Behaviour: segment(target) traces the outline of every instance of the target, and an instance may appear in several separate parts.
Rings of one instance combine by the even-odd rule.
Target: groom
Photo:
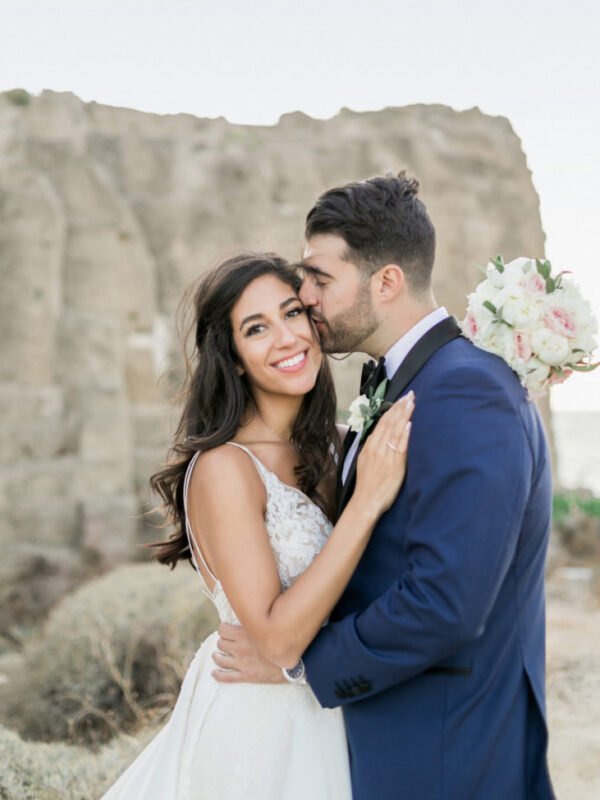
[[[359,566],[330,619],[303,656],[306,678],[323,707],[343,706],[349,744],[354,800],[549,800],[553,795],[546,762],[544,565],[549,533],[551,498],[550,463],[539,415],[507,364],[460,337],[456,321],[434,302],[431,285],[436,232],[418,195],[418,183],[403,173],[396,177],[377,177],[324,192],[309,213],[306,223],[305,279],[300,296],[310,308],[327,352],[363,351],[380,360],[361,390],[387,379],[386,400],[394,401],[411,388],[416,397],[405,483],[389,511],[381,518]],[[226,681],[273,681],[279,674],[257,656],[239,627],[222,626],[219,648],[235,656],[237,672],[219,674]],[[351,432],[346,437],[338,487],[338,510],[343,509],[353,491],[360,438]]]

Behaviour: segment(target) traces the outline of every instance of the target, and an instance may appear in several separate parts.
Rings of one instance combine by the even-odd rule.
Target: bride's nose
[[[275,342],[278,347],[287,347],[294,344],[298,338],[295,333],[285,321],[283,321],[277,326],[275,338]]]

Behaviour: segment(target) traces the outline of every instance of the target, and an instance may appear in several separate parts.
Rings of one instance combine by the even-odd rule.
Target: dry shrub
[[[25,742],[15,733],[0,726],[0,799],[5,800],[95,800],[101,796],[155,733],[154,729],[147,729],[138,740],[123,736],[106,745],[97,755],[81,747],[56,743],[48,744]]]
[[[212,605],[201,593],[198,575],[185,565],[172,572],[156,564],[123,566],[85,585],[66,597],[54,608],[40,633],[26,644],[22,669],[10,681],[10,694],[5,715],[8,725],[29,739],[96,745],[106,741],[119,732],[135,732],[147,724],[160,722],[172,707],[189,661],[203,640],[216,626],[218,621]]]

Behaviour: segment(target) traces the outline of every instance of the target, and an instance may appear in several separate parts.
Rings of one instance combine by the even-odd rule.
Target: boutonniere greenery
[[[368,394],[361,394],[350,404],[348,422],[350,430],[360,434],[360,441],[362,441],[367,432],[384,412],[391,407],[392,403],[384,401],[385,393],[388,381],[385,378],[374,390],[372,386],[368,391]]]

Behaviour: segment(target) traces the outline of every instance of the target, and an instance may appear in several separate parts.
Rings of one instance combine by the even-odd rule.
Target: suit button
[[[366,681],[362,681],[358,684],[358,688],[362,691],[360,692],[367,692],[372,688],[372,684],[370,682]]]
[[[347,692],[339,689],[335,691],[335,695],[339,698],[342,699],[346,698],[347,694]]]
[[[350,690],[350,694],[353,696],[357,696],[363,693],[363,691],[360,687],[359,685],[354,685]]]

